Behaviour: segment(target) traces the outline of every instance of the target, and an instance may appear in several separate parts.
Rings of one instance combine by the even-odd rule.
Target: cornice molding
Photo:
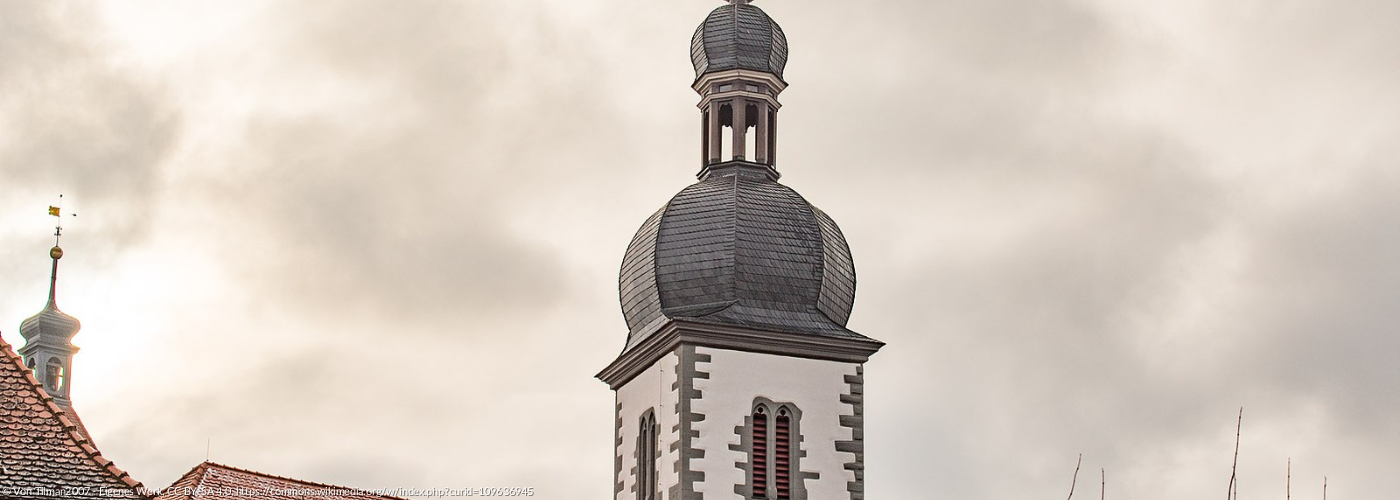
[[[674,350],[681,344],[801,358],[856,363],[864,363],[885,344],[869,338],[845,338],[785,332],[672,320],[645,340],[622,353],[596,376],[615,390],[625,384],[665,354]]]
[[[742,79],[753,80],[766,83],[772,87],[775,95],[786,89],[789,85],[774,74],[758,71],[737,69],[708,73],[704,74],[693,83],[692,87],[697,93],[706,94],[701,90],[718,81],[726,81]]]
[[[775,110],[781,109],[782,105],[777,101],[776,97],[765,94],[739,90],[713,94],[706,96],[697,104],[697,108],[702,110],[710,106],[715,101],[720,101],[732,98],[740,98],[751,101],[765,101]]]

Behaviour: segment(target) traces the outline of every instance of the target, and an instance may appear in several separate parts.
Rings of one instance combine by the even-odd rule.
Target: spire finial
[[[742,5],[752,3],[753,0],[724,0],[733,5]]]

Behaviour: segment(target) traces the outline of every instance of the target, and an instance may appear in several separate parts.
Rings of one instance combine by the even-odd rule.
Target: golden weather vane
[[[48,214],[58,218],[55,229],[55,252],[62,252],[58,248],[59,240],[61,237],[63,227],[62,226],[62,213],[63,195],[60,194],[57,206],[50,205],[48,209]],[[75,212],[74,214],[70,214],[70,216],[76,216]]]

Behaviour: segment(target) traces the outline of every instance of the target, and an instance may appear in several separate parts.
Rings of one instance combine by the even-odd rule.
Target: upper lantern
[[[734,0],[729,4],[715,9],[697,29],[692,40],[691,56],[697,79],[707,73],[731,70],[749,70],[771,73],[781,79],[788,56],[788,45],[784,33],[778,24],[759,8],[750,4],[745,0]]]

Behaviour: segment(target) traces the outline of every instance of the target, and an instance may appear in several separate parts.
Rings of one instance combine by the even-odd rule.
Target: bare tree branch
[[[1071,488],[1067,500],[1072,498],[1076,481],[1077,483],[1077,474],[1080,468],[1080,464],[1082,463],[1082,453],[1080,453],[1076,463],[1076,468],[1073,475],[1072,480]]]
[[[1231,500],[1237,497],[1237,473],[1238,455],[1240,439],[1240,432],[1242,421],[1242,408],[1241,406],[1237,420],[1237,432],[1235,446],[1234,459],[1232,463],[1232,472],[1227,493],[1227,500]]]

